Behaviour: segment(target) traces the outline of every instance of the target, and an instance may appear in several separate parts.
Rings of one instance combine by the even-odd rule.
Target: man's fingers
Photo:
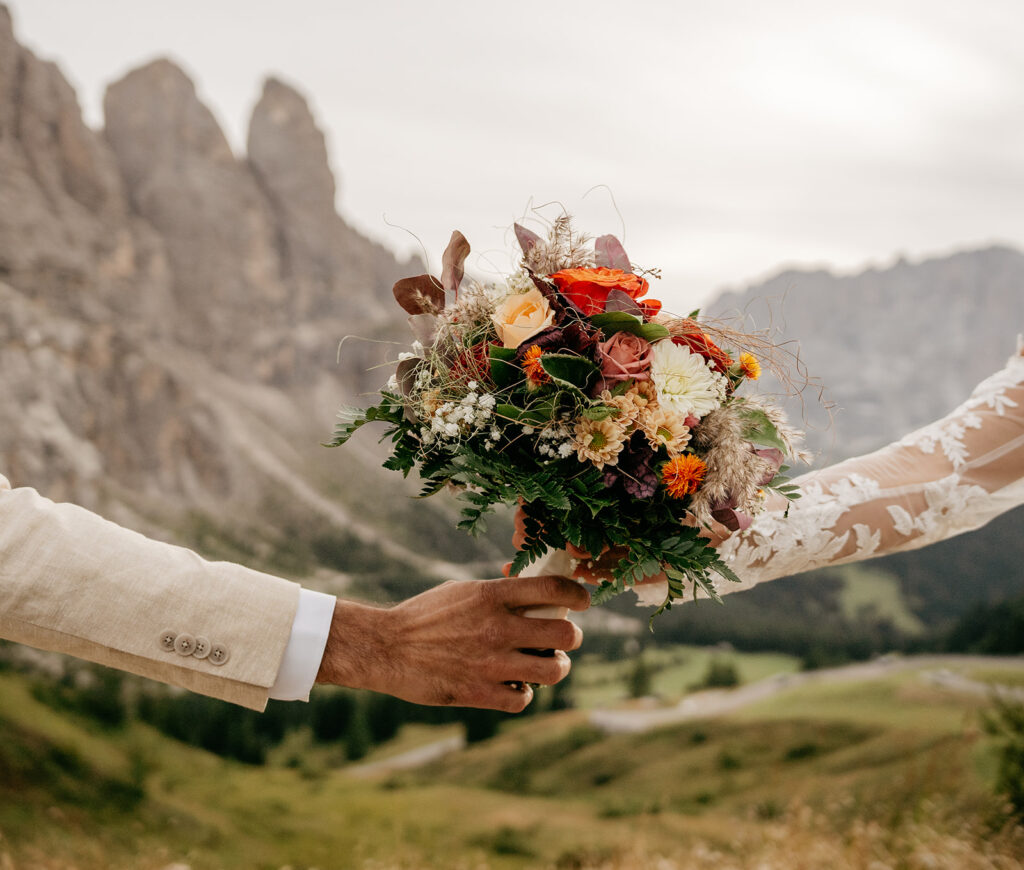
[[[517,624],[514,631],[515,643],[516,648],[549,649],[571,651],[580,647],[583,637],[582,629],[566,619],[554,619],[517,617]]]
[[[523,711],[533,698],[533,690],[524,679],[521,683],[522,687],[506,685],[502,683],[487,685],[481,689],[478,695],[469,706],[491,709],[512,713],[518,713]]]
[[[571,665],[569,657],[560,650],[556,650],[553,657],[541,657],[519,653],[512,666],[515,670],[517,680],[545,685],[553,685],[566,677],[570,671]]]
[[[585,610],[590,604],[590,594],[572,579],[552,575],[493,581],[500,585],[500,589],[496,589],[503,603],[512,610],[532,606],[552,605],[563,606],[578,611]]]

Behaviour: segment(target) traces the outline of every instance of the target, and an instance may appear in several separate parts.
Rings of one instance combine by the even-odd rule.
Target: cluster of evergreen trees
[[[419,706],[387,695],[318,686],[308,703],[271,701],[263,714],[197,694],[176,692],[160,686],[145,683],[109,669],[73,664],[60,679],[39,674],[33,678],[33,695],[48,705],[93,719],[107,728],[119,728],[133,718],[149,724],[168,736],[217,754],[249,764],[265,764],[268,753],[292,732],[307,728],[315,744],[339,746],[348,760],[362,759],[374,746],[391,740],[405,723],[443,724],[462,723],[468,743],[493,737],[507,715],[493,711],[464,708]],[[569,706],[568,680],[553,689],[541,690],[526,715]]]

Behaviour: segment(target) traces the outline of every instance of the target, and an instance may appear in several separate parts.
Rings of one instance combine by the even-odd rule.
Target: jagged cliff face
[[[287,501],[289,487],[307,487],[300,498],[308,510],[329,512],[308,479],[345,493],[355,455],[337,456],[336,470],[321,454],[338,401],[387,377],[364,369],[384,355],[378,345],[351,345],[344,368],[336,365],[337,343],[346,333],[379,334],[394,324],[390,284],[419,265],[398,263],[389,252],[352,230],[335,212],[335,187],[322,135],[302,95],[278,80],[269,81],[253,114],[246,158],[238,159],[186,74],[167,60],[154,61],[109,87],[104,103],[107,124],[101,133],[84,125],[74,92],[56,66],[40,60],[16,42],[9,13],[0,5],[0,468],[16,484],[32,485],[53,498],[74,500],[151,530],[179,511],[259,513],[270,491]]]
[[[84,126],[74,93],[56,66],[39,60],[15,42],[8,10],[0,8],[0,169],[3,179],[0,219],[0,276],[22,292],[71,313],[95,317],[104,306],[149,333],[170,337],[210,353],[237,348],[244,354],[243,330],[271,342],[270,333],[334,319],[360,327],[391,316],[390,284],[412,267],[398,264],[390,253],[354,232],[334,211],[335,186],[322,136],[303,97],[277,80],[268,81],[252,117],[247,158],[237,159],[210,111],[198,100],[191,80],[171,62],[161,59],[133,72],[109,88],[104,101],[106,127],[100,134]]]
[[[887,269],[869,269],[854,275],[840,276],[824,271],[787,271],[740,293],[723,294],[710,309],[720,315],[744,311],[757,325],[775,324],[784,339],[799,341],[801,356],[809,371],[820,379],[837,407],[831,423],[811,391],[805,392],[805,405],[793,401],[789,408],[796,417],[807,411],[813,428],[808,439],[828,462],[875,449],[945,414],[966,399],[974,385],[1003,366],[1015,348],[1016,335],[1024,330],[1024,254],[1008,248],[994,247],[910,264],[902,260]]]

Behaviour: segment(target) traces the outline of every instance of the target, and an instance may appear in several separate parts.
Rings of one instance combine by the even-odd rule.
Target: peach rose
[[[497,307],[492,318],[503,346],[507,348],[517,348],[525,341],[553,325],[554,315],[548,302],[537,288],[533,288],[525,293],[510,295]]]

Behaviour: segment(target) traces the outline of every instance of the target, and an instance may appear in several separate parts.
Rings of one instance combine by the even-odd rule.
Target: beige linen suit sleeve
[[[189,550],[149,539],[74,505],[53,503],[27,487],[12,490],[6,478],[0,475],[0,637],[40,648],[69,654],[256,709],[264,709],[289,639],[301,588],[296,584],[231,563],[208,562]]]

